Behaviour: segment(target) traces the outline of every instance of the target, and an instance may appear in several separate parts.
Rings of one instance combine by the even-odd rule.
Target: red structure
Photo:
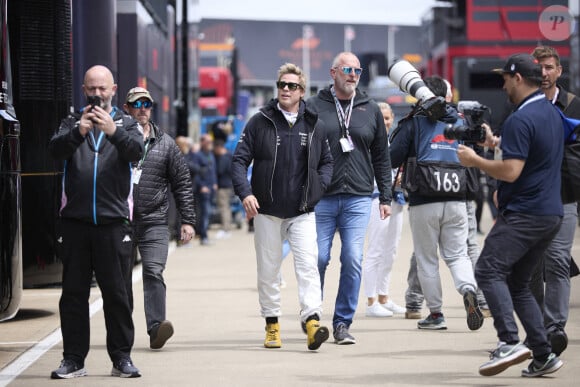
[[[202,111],[202,116],[213,115],[211,116],[220,115],[224,116],[228,114],[233,95],[234,85],[233,77],[231,71],[225,67],[199,67],[199,74],[200,96],[198,103]]]
[[[454,96],[456,100],[476,100],[492,108],[492,124],[501,122],[505,107],[505,94],[502,90],[502,79],[489,70],[503,66],[507,57],[518,52],[532,52],[537,45],[549,45],[557,48],[566,74],[571,42],[567,39],[558,41],[550,39],[542,30],[541,25],[544,11],[550,6],[558,5],[563,9],[568,4],[568,0],[504,0],[496,1],[474,0],[453,0],[450,7],[437,7],[432,10],[432,18],[423,24],[424,40],[427,44],[425,57],[427,61],[423,70],[424,75],[439,75],[449,80],[455,91]],[[568,78],[566,75],[560,79],[567,88]]]

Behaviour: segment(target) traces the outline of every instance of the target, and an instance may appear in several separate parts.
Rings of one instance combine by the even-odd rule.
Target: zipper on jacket
[[[93,169],[93,193],[92,202],[93,221],[96,226],[98,224],[97,220],[96,197],[96,193],[97,175],[98,165],[99,147],[102,140],[104,136],[104,132],[101,131],[98,140],[95,141],[93,132],[89,132],[92,139],[95,144],[94,171]]]
[[[304,193],[304,201],[302,205],[302,210],[303,212],[307,212],[308,206],[308,198],[310,179],[310,172],[311,158],[312,150],[311,152],[312,143],[314,135],[316,128],[316,123],[311,133],[308,134],[309,139],[308,143],[307,166],[307,178]]]
[[[275,132],[274,153],[274,160],[271,177],[270,180],[270,185],[269,190],[272,203],[274,202],[273,195],[273,185],[274,173],[276,168],[277,160],[277,154],[278,134],[277,127],[273,119],[272,119],[263,112],[261,112],[263,116],[269,120],[272,124],[274,126]]]

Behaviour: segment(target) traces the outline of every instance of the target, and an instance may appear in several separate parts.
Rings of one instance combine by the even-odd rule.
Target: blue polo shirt
[[[556,215],[563,216],[563,210],[560,192],[561,186],[561,168],[563,153],[563,125],[559,114],[542,92],[538,91],[529,96],[518,105],[515,110],[506,120],[503,126],[501,145],[503,159],[517,159],[524,160],[525,164],[520,176],[512,183],[500,181],[498,188],[498,195],[499,209],[525,213],[533,215]]]

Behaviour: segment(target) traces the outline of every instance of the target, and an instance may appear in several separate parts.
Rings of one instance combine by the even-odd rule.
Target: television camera
[[[481,125],[485,122],[484,117],[486,113],[490,114],[490,109],[476,101],[459,101],[457,106],[459,111],[464,117],[466,125],[452,126],[445,128],[444,133],[445,138],[449,139],[462,141],[466,143],[483,143],[486,139],[486,129]]]

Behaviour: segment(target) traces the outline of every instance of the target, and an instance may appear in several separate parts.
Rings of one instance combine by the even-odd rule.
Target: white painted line
[[[60,327],[59,327],[31,348],[27,350],[0,371],[0,387],[5,387],[22,373],[50,349],[62,340],[62,335]],[[101,296],[90,305],[89,316],[91,317],[102,309],[103,301]],[[132,283],[134,284],[142,279],[142,266],[138,265],[133,269],[132,276]],[[170,242],[168,255],[172,254],[176,246],[174,242]]]
[[[34,342],[2,342],[1,341],[0,346],[6,346],[23,345],[33,345],[39,342],[35,341],[32,341]]]

